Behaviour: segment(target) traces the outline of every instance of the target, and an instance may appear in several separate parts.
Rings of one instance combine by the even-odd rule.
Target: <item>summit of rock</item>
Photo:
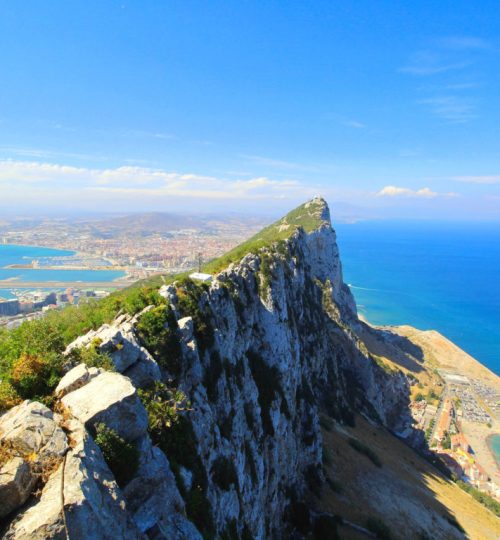
[[[237,262],[243,258],[246,254],[254,252],[263,247],[269,246],[276,242],[283,241],[289,239],[297,230],[301,229],[308,234],[323,227],[331,228],[330,211],[327,203],[322,197],[315,197],[291,211],[281,218],[263,229],[246,241],[240,244],[221,257],[205,265],[204,270],[210,273],[215,273],[227,267],[230,263]]]

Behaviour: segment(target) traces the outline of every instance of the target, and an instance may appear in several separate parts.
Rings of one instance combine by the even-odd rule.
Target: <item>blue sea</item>
[[[500,435],[492,435],[489,441],[490,446],[499,467],[500,467]]]
[[[359,312],[374,324],[383,325],[409,324],[420,329],[436,329],[496,373],[500,375],[500,224],[484,223],[450,223],[395,221],[366,221],[353,224],[335,224],[343,265],[345,282],[349,284],[357,302]]]
[[[71,256],[75,252],[46,248],[29,246],[11,245],[0,245],[0,280],[16,278],[12,283],[12,289],[21,289],[25,281],[47,282],[47,286],[50,287],[50,281],[75,282],[79,281],[86,282],[110,282],[124,275],[123,271],[91,270],[62,270],[7,269],[6,266],[14,264],[27,264],[36,259],[44,259],[52,257],[58,257]],[[13,298],[12,290],[6,289],[0,289],[0,297],[5,298]]]

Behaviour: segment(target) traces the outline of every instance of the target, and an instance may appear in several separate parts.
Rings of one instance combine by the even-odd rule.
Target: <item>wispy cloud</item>
[[[451,95],[428,98],[421,100],[418,103],[429,106],[432,113],[440,118],[452,123],[465,123],[477,117],[475,104],[469,99]]]
[[[346,120],[341,122],[344,126],[356,129],[362,129],[366,128],[366,125],[358,121],[354,120]]]
[[[476,184],[500,184],[500,175],[484,175],[480,176],[460,176],[452,177],[453,180],[460,182]]]
[[[491,45],[485,40],[481,38],[469,36],[453,36],[451,37],[447,37],[439,38],[435,40],[437,45],[443,48],[453,50],[473,50],[490,49]]]
[[[423,198],[427,199],[445,196],[446,197],[456,196],[456,193],[439,193],[431,190],[430,188],[426,187],[416,190],[408,188],[389,185],[382,188],[377,194],[377,196],[382,197],[395,197],[418,198]]]
[[[152,199],[175,197],[213,199],[225,200],[232,199],[279,199],[295,196],[310,196],[311,188],[293,179],[277,180],[262,176],[248,179],[221,178],[191,173],[183,173],[133,166],[125,166],[108,169],[90,169],[50,163],[5,160],[0,162],[0,187],[23,192],[38,190],[44,193],[46,197],[60,198],[62,194],[83,197],[87,194],[110,200],[117,196],[135,200],[135,198]]]
[[[417,76],[430,76],[455,70],[460,70],[464,68],[469,64],[465,61],[451,61],[444,58],[438,53],[431,51],[418,51],[412,58],[409,64],[400,69],[401,72]]]
[[[6,156],[17,156],[26,158],[45,159],[53,159],[62,158],[83,160],[90,161],[105,161],[109,159],[109,157],[104,155],[93,155],[89,154],[55,151],[41,148],[19,147],[5,146],[7,147],[0,147],[0,155],[3,154]]]

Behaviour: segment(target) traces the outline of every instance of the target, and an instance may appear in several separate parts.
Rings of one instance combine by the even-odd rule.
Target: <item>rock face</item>
[[[81,363],[66,373],[59,383],[55,390],[56,396],[60,398],[69,393],[85,385],[93,378],[102,373],[102,370],[94,367],[88,368],[85,364]]]
[[[123,315],[118,318],[110,325],[105,324],[96,331],[92,331],[78,338],[67,347],[65,354],[68,355],[75,349],[87,347],[92,345],[96,346],[99,352],[109,355],[115,367],[116,371],[122,373],[137,362],[144,360],[156,364],[147,350],[140,345],[133,326],[138,319],[127,315]]]
[[[74,443],[65,460],[45,485],[40,499],[17,517],[5,535],[5,539],[37,540],[70,538],[95,540],[138,539],[142,537],[126,510],[126,504],[124,498],[103,458],[100,450],[87,432],[76,423],[72,436]]]
[[[170,438],[158,436],[154,446],[147,432],[148,417],[135,389],[163,378],[155,358],[141,345],[134,326],[140,317],[121,316],[112,323],[77,339],[66,350],[93,345],[110,355],[118,373],[95,373],[81,364],[65,375],[58,388],[61,404],[73,420],[70,436],[74,442],[64,462],[44,487],[41,499],[14,519],[5,538],[64,538],[66,526],[72,538],[139,538],[200,540],[201,536],[262,539],[290,537],[289,525],[293,505],[306,499],[324,481],[320,410],[342,422],[350,422],[355,412],[389,428],[398,430],[408,389],[406,378],[389,376],[370,357],[352,330],[358,323],[354,300],[343,280],[339,254],[326,203],[317,200],[312,203],[320,212],[320,225],[308,233],[299,228],[286,240],[248,255],[216,276],[209,286],[192,283],[163,286],[160,292],[177,321],[168,338],[176,337],[177,353],[175,381],[163,381],[183,391],[190,404],[179,423],[163,429],[176,434]],[[120,490],[87,429],[100,421],[136,446],[139,452],[139,466],[132,479]]]
[[[20,457],[13,457],[0,468],[0,501],[2,501],[0,508],[0,519],[4,518],[14,510],[22,505],[28,498],[36,482],[36,477],[32,472],[28,463]]]
[[[126,440],[134,440],[146,433],[148,422],[147,414],[140,401],[135,388],[129,379],[117,373],[106,372],[93,379],[86,385],[64,396],[61,401],[73,416],[84,424],[92,426],[98,423],[103,423],[115,431]]]
[[[0,445],[11,458],[0,468],[0,518],[4,517],[23,504],[28,498],[38,481],[40,475],[60,461],[68,448],[66,436],[63,431],[54,420],[53,413],[45,406],[36,402],[26,401],[9,411],[0,418]]]

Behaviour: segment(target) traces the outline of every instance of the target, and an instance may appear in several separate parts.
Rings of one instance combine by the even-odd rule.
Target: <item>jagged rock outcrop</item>
[[[0,519],[6,516],[24,503],[39,480],[41,475],[60,461],[68,448],[66,436],[54,419],[53,413],[45,406],[36,402],[26,401],[9,411],[0,418],[0,446],[9,457],[0,469]]]
[[[4,539],[29,540],[37,540],[69,538],[94,540],[139,539],[143,538],[127,511],[124,497],[116,483],[112,474],[105,462],[99,448],[81,424],[73,422],[71,433],[72,447],[65,459],[46,484],[38,501],[17,516],[5,535]]]
[[[65,355],[69,356],[74,349],[87,348],[94,345],[100,353],[109,355],[114,365],[115,370],[120,373],[126,372],[132,366],[137,363],[148,365],[148,371],[152,372],[152,376],[159,378],[160,374],[159,368],[150,354],[140,343],[134,330],[134,326],[137,321],[138,316],[134,317],[123,314],[116,319],[112,325],[105,324],[95,331],[91,331],[75,340],[66,348]]]
[[[85,385],[92,379],[104,371],[95,367],[88,368],[83,362],[66,373],[58,384],[55,390],[55,394],[58,398],[62,398],[65,395]]]
[[[164,344],[148,351],[136,327],[152,308],[132,317],[126,315],[74,341],[65,352],[92,345],[110,356],[118,373],[98,373],[80,365],[65,375],[58,388],[61,407],[76,423],[69,435],[76,443],[57,472],[51,476],[38,502],[15,518],[5,538],[56,538],[68,526],[72,537],[79,538],[89,523],[85,538],[115,538],[200,539],[202,534],[218,537],[287,538],[291,532],[290,518],[295,504],[308,498],[324,480],[322,466],[323,452],[320,418],[321,410],[341,422],[350,422],[356,412],[389,428],[398,430],[407,397],[407,380],[402,376],[387,375],[371,358],[353,331],[358,323],[354,300],[343,280],[339,254],[325,201],[315,200],[300,209],[308,219],[307,231],[282,220],[277,230],[290,230],[290,236],[253,251],[218,274],[210,285],[183,282],[162,287],[163,309],[173,316],[158,327]],[[103,423],[139,450],[139,467],[120,491],[89,431],[98,423]],[[147,413],[137,394],[137,387],[149,387],[156,380],[182,391],[189,404],[178,420],[163,425],[163,432],[156,426],[148,426]],[[167,409],[154,401],[155,411]]]
[[[132,384],[128,378],[117,373],[105,372],[94,378],[86,385],[64,396],[61,401],[62,405],[69,411],[71,415],[87,426],[94,426],[101,422],[115,431],[126,440],[135,440],[146,433],[148,422],[147,414],[137,394],[136,388]]]

